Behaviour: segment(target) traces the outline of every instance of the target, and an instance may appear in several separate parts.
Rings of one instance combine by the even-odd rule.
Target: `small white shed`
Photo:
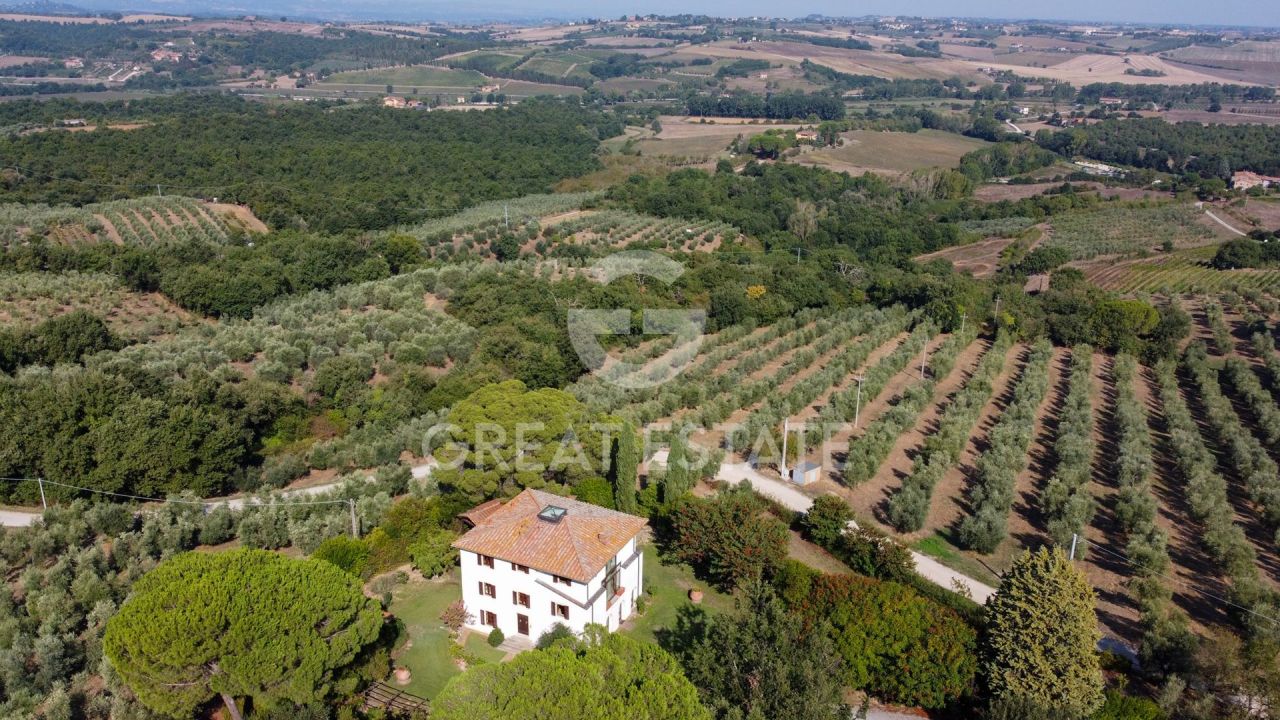
[[[797,464],[791,470],[791,481],[795,484],[803,486],[820,480],[821,465],[811,462],[806,461]]]

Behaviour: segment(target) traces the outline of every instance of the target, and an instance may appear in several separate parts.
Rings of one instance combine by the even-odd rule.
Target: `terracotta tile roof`
[[[463,513],[459,514],[459,517],[468,521],[474,527],[482,524],[495,512],[502,507],[502,503],[500,499],[493,499],[475,507]]]
[[[542,491],[527,489],[496,509],[489,509],[485,503],[461,516],[484,515],[477,525],[454,543],[454,547],[522,565],[585,583],[595,576],[647,523],[646,519],[622,513]],[[543,520],[537,516],[548,506],[563,508],[566,512],[558,522]]]

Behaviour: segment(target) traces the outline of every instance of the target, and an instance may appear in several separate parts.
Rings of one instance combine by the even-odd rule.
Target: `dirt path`
[[[849,441],[853,438],[862,435],[868,426],[876,421],[882,413],[890,407],[890,403],[910,386],[921,382],[918,362],[910,362],[905,368],[890,378],[877,396],[873,398],[864,395],[859,416],[859,426],[856,430],[851,423],[847,423],[831,436],[818,452],[806,459],[821,464],[824,482],[831,482],[837,486],[841,495],[850,499],[846,494],[850,490],[843,486],[842,474],[844,458],[847,454]],[[939,334],[930,339],[926,346],[928,353],[932,354],[947,336]],[[890,353],[886,352],[880,358],[870,359],[855,375],[862,374]],[[904,332],[902,339],[908,337]]]
[[[991,340],[979,339],[969,344],[957,357],[953,371],[936,385],[931,403],[919,416],[914,427],[898,437],[894,447],[873,478],[848,491],[846,497],[852,506],[864,517],[872,518],[885,529],[889,529],[886,516],[888,500],[910,474],[917,456],[921,451],[926,437],[936,432],[940,417],[952,401],[955,393],[968,381],[977,365],[991,348]]]
[[[975,462],[982,451],[987,448],[987,434],[1009,402],[1014,379],[1021,376],[1028,351],[1028,346],[1015,343],[1007,350],[1003,369],[992,384],[993,394],[982,411],[971,435],[955,466],[948,470],[933,491],[928,515],[921,531],[913,535],[918,537],[938,532],[948,535],[953,534],[955,525],[967,510],[966,496],[976,471]]]

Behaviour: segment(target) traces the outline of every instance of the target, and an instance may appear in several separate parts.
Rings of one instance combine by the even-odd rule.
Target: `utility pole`
[[[157,196],[163,196],[163,194],[161,189],[161,185],[157,183],[156,187],[157,189]]]
[[[965,330],[966,316],[966,312],[962,310],[962,320],[960,330],[960,334],[963,336]]]
[[[359,530],[359,522],[356,510],[356,504],[354,499],[348,499],[350,514],[352,538],[359,539],[360,535]]]
[[[509,218],[509,205],[504,203],[504,221],[505,227],[509,229],[510,225]]]
[[[787,475],[786,458],[787,456],[789,429],[789,418],[784,418],[783,436],[782,445],[782,455],[780,463],[781,473],[784,480],[786,479]]]
[[[796,250],[797,264],[801,264],[801,258],[802,248],[798,246],[794,249]]]
[[[43,485],[43,479],[39,476],[37,480],[39,487],[42,505],[43,510],[47,510],[47,504],[46,497]]]
[[[927,355],[927,345],[922,349],[922,353],[920,369],[920,376],[923,381],[925,378],[925,371]]]
[[[1078,534],[1073,533],[1069,559],[1074,561],[1076,553],[1077,544],[1078,538]]]
[[[861,386],[865,376],[860,375],[854,378],[857,383],[857,388],[854,423],[854,429],[857,429],[859,420],[860,412]]]
[[[995,299],[995,302],[993,314],[993,319],[998,322],[999,314],[999,310],[1001,302],[1001,298],[997,296]]]

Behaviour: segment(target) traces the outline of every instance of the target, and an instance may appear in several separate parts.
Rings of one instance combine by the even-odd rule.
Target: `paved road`
[[[754,489],[796,512],[807,512],[813,502],[811,498],[789,484],[763,475],[746,463],[723,463],[716,479],[735,484],[747,479]],[[959,586],[965,586],[975,603],[984,604],[996,589],[951,569],[933,559],[915,551],[911,551],[918,573],[930,581],[949,590],[954,590]]]

